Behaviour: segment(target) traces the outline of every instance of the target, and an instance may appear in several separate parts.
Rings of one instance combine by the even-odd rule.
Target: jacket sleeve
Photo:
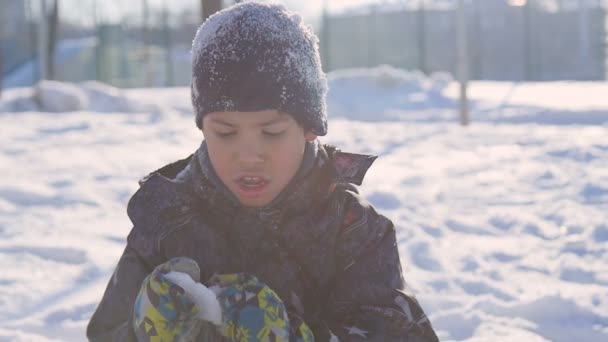
[[[90,341],[136,341],[131,322],[132,316],[133,305],[138,292],[144,279],[152,270],[141,258],[130,245],[127,245],[106,288],[105,292],[101,301],[91,319],[87,328],[87,336]]]
[[[165,178],[154,173],[141,182],[138,190],[131,198],[127,208],[127,212],[133,224],[133,228],[127,238],[127,245],[109,282],[102,299],[91,319],[87,328],[87,336],[90,341],[136,341],[131,323],[133,306],[142,283],[146,276],[153,271],[156,266],[166,261],[160,252],[160,243],[164,227],[161,223],[165,217],[171,214],[175,207],[179,207],[182,202],[174,185]]]
[[[330,321],[328,325],[341,342],[350,341],[387,341],[432,342],[438,340],[429,320],[414,297],[406,293],[394,227],[391,221],[385,217],[376,213],[372,207],[359,198],[358,194],[348,191],[345,202],[343,220],[338,237],[336,253],[338,272],[325,309]]]

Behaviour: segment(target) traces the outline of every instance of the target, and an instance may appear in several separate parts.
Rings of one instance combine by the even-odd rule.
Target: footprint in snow
[[[581,190],[580,194],[584,199],[588,203],[593,203],[608,202],[608,188],[591,183],[589,183]]]
[[[521,256],[507,254],[499,252],[490,255],[491,258],[494,259],[499,262],[504,263],[508,263],[521,259]]]
[[[391,210],[397,209],[401,206],[401,202],[396,195],[389,192],[375,192],[368,196],[368,201],[376,207],[380,209]]]
[[[46,323],[49,324],[55,325],[67,320],[76,322],[81,321],[86,321],[90,318],[94,311],[96,307],[96,303],[88,303],[90,304],[82,305],[68,309],[62,309],[54,311],[48,314],[45,319]]]
[[[10,247],[0,248],[0,253],[9,254],[30,254],[41,258],[47,260],[74,265],[79,265],[87,262],[87,256],[84,250],[72,248],[46,247],[12,246],[14,247]]]
[[[593,233],[593,237],[595,241],[600,242],[604,242],[608,241],[608,225],[599,225],[594,229]]]
[[[97,204],[93,202],[81,199],[69,197],[61,194],[57,194],[51,189],[41,186],[33,185],[28,188],[8,187],[0,187],[0,196],[13,204],[26,207],[35,206],[52,206],[61,208],[62,207],[79,204],[93,206],[97,206]]]
[[[416,266],[422,269],[432,271],[440,271],[444,269],[439,262],[430,250],[429,243],[423,242],[414,245],[409,248],[410,256],[411,259]]]
[[[463,282],[460,284],[463,290],[469,295],[478,296],[487,294],[506,302],[514,300],[514,297],[507,293],[499,289],[484,282],[480,281],[471,281],[467,282]]]

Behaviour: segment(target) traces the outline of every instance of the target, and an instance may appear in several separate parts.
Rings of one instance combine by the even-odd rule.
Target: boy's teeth
[[[246,184],[258,184],[262,182],[263,181],[262,178],[258,177],[242,177],[241,181]]]

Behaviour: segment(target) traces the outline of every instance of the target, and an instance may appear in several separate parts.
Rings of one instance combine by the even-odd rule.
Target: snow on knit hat
[[[282,5],[247,2],[232,6],[214,14],[199,28],[193,41],[191,98],[196,114],[196,124],[201,130],[203,118],[208,113],[222,111],[258,111],[272,109],[291,114],[300,125],[317,135],[321,136],[327,133],[326,97],[327,91],[327,80],[322,69],[318,48],[318,39],[310,27],[302,23],[301,17],[289,11]]]

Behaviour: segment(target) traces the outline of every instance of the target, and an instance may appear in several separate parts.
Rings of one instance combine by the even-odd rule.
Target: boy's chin
[[[253,198],[255,199],[249,198],[241,198],[239,197],[238,199],[241,204],[242,205],[246,207],[253,208],[261,208],[269,204],[273,200],[269,200],[260,198]]]

